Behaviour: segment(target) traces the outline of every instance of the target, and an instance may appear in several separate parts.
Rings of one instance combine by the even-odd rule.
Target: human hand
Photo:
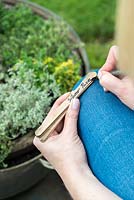
[[[36,137],[34,139],[34,145],[40,150],[43,155],[53,166],[61,177],[66,187],[70,193],[73,199],[81,200],[96,199],[96,200],[105,199],[115,200],[119,199],[118,197],[102,185],[95,177],[91,171],[87,163],[86,153],[85,152],[84,147],[77,133],[77,121],[79,110],[80,105],[78,99],[74,99],[68,110],[64,120],[60,123],[52,133],[50,137],[43,143]],[[68,96],[68,94],[65,94],[58,99],[53,106],[48,115],[53,116],[55,110]]]
[[[77,121],[79,110],[80,104],[78,99],[74,99],[71,104],[68,110],[64,120],[60,123],[52,133],[48,139],[43,143],[36,137],[35,137],[33,142],[34,144],[48,161],[49,161],[60,175],[62,175],[68,171],[69,170],[74,170],[78,169],[78,167],[82,166],[87,165],[87,161],[85,151],[82,143],[77,133]],[[54,116],[53,115],[54,113],[56,108],[68,97],[68,93],[59,98],[54,104],[50,111],[48,115]]]
[[[110,72],[111,71],[115,69],[116,69],[117,60],[118,54],[118,47],[116,46],[112,46],[110,50],[107,58],[105,63],[101,69],[99,71],[98,75],[100,82],[100,83],[104,88],[105,91],[110,91],[116,95],[121,101],[131,109],[134,109],[134,80],[131,79],[127,76],[123,76],[122,80],[112,75]]]

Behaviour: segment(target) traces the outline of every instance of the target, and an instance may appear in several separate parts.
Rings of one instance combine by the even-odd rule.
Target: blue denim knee
[[[78,131],[81,139],[85,147],[89,164],[93,172],[98,179],[107,187],[115,193],[124,199],[129,200],[134,199],[134,112],[122,103],[116,96],[109,92],[108,93],[104,92],[103,88],[100,86],[99,81],[96,80],[84,93],[80,98],[80,110],[78,122]],[[75,88],[80,84],[81,80],[75,85]]]

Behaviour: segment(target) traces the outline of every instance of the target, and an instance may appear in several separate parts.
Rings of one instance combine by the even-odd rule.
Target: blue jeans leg
[[[80,98],[80,103],[81,103],[79,116],[78,123],[78,131],[81,139],[85,147],[89,164],[93,172],[98,179],[107,187],[115,193],[121,197],[126,200],[130,200],[134,199],[134,111],[131,110],[123,104],[121,102],[118,98],[111,93],[105,93],[102,87],[100,86],[99,81],[96,80],[85,92]],[[75,85],[76,88],[80,82]]]

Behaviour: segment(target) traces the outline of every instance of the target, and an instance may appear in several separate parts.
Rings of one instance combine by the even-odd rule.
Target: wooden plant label
[[[49,116],[49,113],[47,116],[44,120],[40,127],[36,130],[35,135],[40,138],[41,141],[44,142],[54,130],[59,123],[64,117],[71,102],[74,98],[78,98],[94,81],[97,77],[97,76],[96,72],[91,72],[86,75],[86,76],[80,84],[75,90],[71,91],[69,97],[56,109],[54,114],[53,116]]]

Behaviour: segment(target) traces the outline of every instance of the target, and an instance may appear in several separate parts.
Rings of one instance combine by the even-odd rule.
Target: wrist
[[[59,175],[60,175],[66,187],[71,195],[73,199],[78,200],[87,200],[91,199],[92,200],[97,199],[95,200],[105,199],[105,200],[109,199],[111,200],[120,199],[113,193],[101,184],[93,174],[87,164],[82,164],[84,165],[71,165],[69,166],[64,170],[62,172],[60,171]]]
[[[77,180],[78,177],[87,177],[91,178],[91,177],[93,178],[94,176],[91,170],[86,162],[84,163],[68,163],[67,165],[67,163],[64,165],[58,170],[57,171],[60,176],[61,177],[63,181],[71,181],[69,180],[73,181]]]
[[[95,178],[89,167],[87,163],[84,163],[80,165],[71,164],[65,167],[63,171],[58,172],[66,187],[73,199],[78,200],[84,199],[85,200],[89,199],[88,195],[87,194],[85,191],[85,186],[89,188],[88,184],[93,182]],[[87,189],[86,190],[87,192]]]

